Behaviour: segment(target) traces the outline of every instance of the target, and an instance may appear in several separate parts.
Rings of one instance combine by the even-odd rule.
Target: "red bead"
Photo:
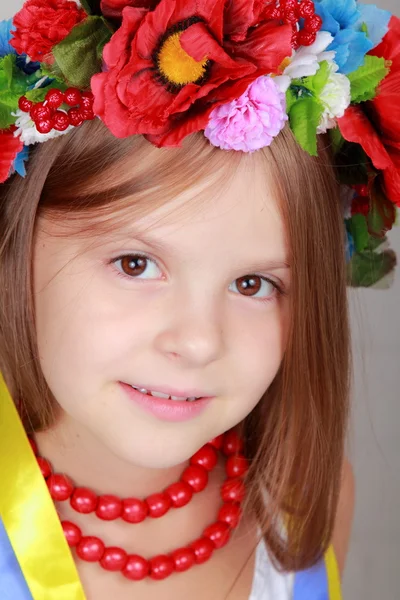
[[[239,523],[241,516],[242,512],[239,504],[235,503],[225,503],[221,508],[218,514],[218,520],[229,525],[230,528],[236,528]]]
[[[76,546],[80,542],[82,535],[80,528],[76,525],[68,521],[62,521],[61,523],[65,537],[69,546],[72,547]]]
[[[33,102],[29,100],[24,96],[23,96],[19,99],[18,103],[19,109],[24,112],[29,113],[33,106]]]
[[[231,430],[225,434],[223,444],[223,453],[227,456],[240,453],[243,451],[244,445],[242,438],[238,434],[235,430]]]
[[[103,555],[100,561],[100,564],[105,570],[114,572],[123,570],[127,564],[128,556],[126,552],[122,549],[117,547],[109,547],[105,549]]]
[[[248,469],[248,463],[246,458],[242,455],[236,455],[228,457],[225,467],[227,475],[231,478],[244,476]]]
[[[194,550],[196,564],[200,564],[206,562],[211,556],[214,550],[214,545],[209,538],[203,537],[193,542],[190,546]]]
[[[189,465],[184,471],[181,477],[182,481],[184,481],[189,484],[193,491],[197,493],[203,490],[207,486],[208,480],[208,473],[202,466],[196,465]]]
[[[221,450],[224,440],[224,434],[221,434],[209,442],[216,450]]]
[[[94,536],[87,536],[82,538],[76,547],[76,551],[79,558],[88,562],[95,562],[100,561],[104,553],[105,548],[103,542],[98,538]]]
[[[71,481],[67,476],[60,474],[51,474],[47,480],[47,485],[51,496],[53,500],[58,501],[64,501],[68,499],[71,495],[73,493],[74,487]]]
[[[30,115],[33,121],[38,121],[43,120],[50,119],[52,115],[50,107],[46,106],[45,107],[43,102],[40,102],[33,105],[30,111]]]
[[[37,462],[40,469],[43,477],[46,479],[52,474],[52,469],[50,464],[49,461],[44,458],[39,456],[38,458],[37,456]]]
[[[365,197],[369,196],[369,188],[367,184],[361,184],[353,186],[353,187],[356,192],[358,196]]]
[[[96,510],[96,515],[100,518],[107,521],[114,520],[120,517],[122,513],[122,501],[118,497],[111,495],[103,495],[98,498]]]
[[[304,18],[306,18],[314,15],[315,14],[315,10],[313,2],[306,2],[303,0],[299,5],[298,9],[298,13],[299,17]]]
[[[219,521],[209,526],[205,529],[203,534],[206,538],[210,539],[213,544],[215,548],[219,549],[226,545],[229,540],[230,536],[230,529],[229,525],[225,522],[219,522]]]
[[[54,120],[51,118],[42,118],[36,121],[35,122],[36,128],[38,132],[42,134],[46,134],[50,132],[53,128],[54,124]]]
[[[53,117],[54,125],[54,129],[58,131],[64,131],[69,127],[70,123],[69,117],[68,117],[67,113],[60,111],[56,111]]]
[[[207,471],[211,471],[216,465],[218,461],[218,456],[217,452],[211,444],[207,444],[201,448],[191,457],[190,464],[194,465],[198,465],[204,467]]]
[[[142,557],[138,555],[129,555],[125,566],[122,570],[122,574],[128,579],[134,581],[138,581],[142,580],[149,574],[150,566],[148,561]]]
[[[92,109],[93,108],[94,98],[93,94],[90,92],[83,92],[81,95],[81,100],[80,104],[82,108],[88,109]]]
[[[95,117],[95,115],[92,109],[89,109],[81,108],[80,111],[82,117],[84,121],[86,121],[93,120]]]
[[[78,486],[75,490],[71,498],[70,503],[72,507],[79,513],[88,514],[96,510],[97,504],[97,496],[92,490]]]
[[[68,111],[68,113],[69,121],[70,125],[77,127],[83,124],[83,116],[79,108],[73,108]]]
[[[72,106],[76,106],[80,104],[81,102],[81,93],[79,89],[70,87],[64,93],[65,102],[69,105]]]
[[[323,23],[322,18],[318,15],[313,15],[305,20],[304,25],[304,27],[305,31],[310,32],[312,33],[317,32],[321,29]]]
[[[292,11],[293,11],[297,8],[298,0],[283,0],[285,1],[281,2],[284,6],[284,8],[285,12]]]
[[[122,519],[127,522],[132,523],[139,523],[143,521],[149,513],[149,509],[148,505],[144,501],[134,498],[129,498],[122,501]]]
[[[166,578],[173,573],[174,569],[174,562],[172,558],[166,555],[160,555],[154,557],[149,560],[150,570],[149,574],[152,579],[157,580],[162,580]]]
[[[316,38],[316,33],[308,32],[304,30],[298,31],[297,42],[300,46],[309,46],[313,44],[315,42]]]
[[[221,496],[224,502],[235,502],[239,503],[242,502],[246,494],[246,488],[243,480],[236,478],[231,479],[227,479],[224,483],[221,488]]]
[[[265,11],[265,18],[268,20],[280,20],[282,17],[282,13],[280,9],[281,8],[270,6],[272,7],[267,7]]]
[[[164,491],[169,497],[174,508],[179,508],[184,506],[188,504],[192,498],[193,494],[193,491],[189,484],[183,481],[172,484]]]
[[[193,549],[184,547],[185,548],[180,548],[176,550],[171,553],[171,557],[174,563],[175,569],[178,572],[182,572],[187,570],[191,568],[195,563],[196,559],[195,554]]]
[[[285,13],[284,19],[286,23],[292,24],[297,23],[298,18],[296,13],[294,10],[290,10]]]
[[[57,89],[52,89],[47,92],[45,99],[46,100],[49,107],[57,109],[58,108],[63,104],[64,100],[64,95],[62,91]]]
[[[171,502],[170,497],[163,493],[158,493],[150,496],[145,500],[148,506],[149,512],[150,517],[157,518],[162,516],[167,513],[171,506]]]

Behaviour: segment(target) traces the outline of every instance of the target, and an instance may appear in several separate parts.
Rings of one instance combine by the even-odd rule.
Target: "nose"
[[[173,303],[165,317],[165,321],[155,338],[156,350],[171,359],[180,361],[183,365],[195,367],[204,366],[217,360],[221,357],[224,349],[224,331],[222,311],[217,302],[209,299],[202,301],[198,298],[192,301],[186,297],[185,301],[178,303]]]

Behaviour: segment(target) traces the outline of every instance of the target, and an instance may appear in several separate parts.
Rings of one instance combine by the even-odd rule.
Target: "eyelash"
[[[116,274],[120,277],[126,280],[138,279],[140,278],[127,275],[117,268],[115,266],[117,262],[130,257],[138,258],[142,258],[154,262],[158,267],[158,262],[150,256],[139,252],[135,252],[134,254],[124,254],[110,260],[109,264],[114,266]],[[284,287],[274,280],[265,276],[255,273],[254,273],[243,276],[249,278],[254,275],[265,281],[273,286],[275,290],[276,294],[275,293],[271,296],[267,298],[260,298],[249,296],[249,297],[264,303],[268,303],[272,301],[277,296],[285,296],[286,294]],[[241,278],[237,278],[236,281]]]

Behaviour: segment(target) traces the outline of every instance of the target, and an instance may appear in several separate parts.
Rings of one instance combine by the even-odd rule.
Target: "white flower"
[[[319,99],[323,104],[325,108],[317,133],[324,133],[328,130],[336,126],[336,119],[343,116],[351,101],[350,81],[345,75],[336,72],[338,68],[335,63],[330,63],[330,73],[328,81],[321,93]]]
[[[335,51],[326,51],[326,48],[330,45],[334,38],[329,32],[321,31],[317,35],[316,40],[313,44],[307,47],[303,46],[299,50],[294,52],[288,64],[281,75],[276,77],[275,81],[282,91],[286,92],[292,79],[295,79],[315,75],[319,69],[322,62],[325,61],[333,62],[336,54]]]
[[[19,137],[26,146],[44,142],[53,139],[70,132],[73,128],[73,126],[69,126],[66,130],[61,132],[53,129],[53,130],[46,134],[40,133],[37,129],[29,114],[18,109],[13,115],[13,116],[17,117],[15,124],[18,129],[14,132],[14,136]]]

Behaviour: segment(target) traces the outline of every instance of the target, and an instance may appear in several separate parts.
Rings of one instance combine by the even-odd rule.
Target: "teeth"
[[[188,398],[184,397],[172,396],[160,392],[156,392],[143,388],[139,388],[134,386],[130,386],[144,394],[146,394],[150,395],[154,397],[157,397],[165,399],[171,399],[175,401],[184,401],[193,402],[197,400],[199,398],[194,397],[190,397]]]
[[[164,399],[168,399],[170,395],[159,392],[156,392],[150,391],[150,394],[155,397],[163,398]]]

